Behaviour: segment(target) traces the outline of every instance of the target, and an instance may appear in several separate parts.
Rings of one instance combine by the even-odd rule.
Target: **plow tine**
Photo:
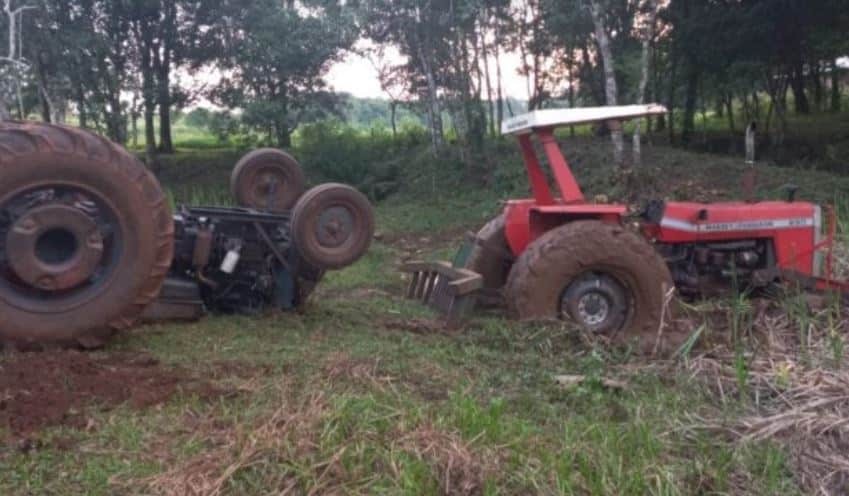
[[[406,297],[409,299],[415,299],[415,293],[419,280],[420,276],[420,272],[413,272],[410,283],[408,287]]]
[[[418,284],[415,295],[416,299],[423,300],[424,302],[424,295],[427,287],[429,283],[429,274],[425,272],[420,278],[419,284]]]
[[[403,265],[402,271],[410,274],[411,278],[407,291],[407,298],[417,300],[437,310],[446,316],[447,323],[451,326],[459,324],[466,315],[473,309],[478,290],[482,289],[483,283],[482,276],[469,270],[456,268],[447,262],[426,263],[422,262],[413,262]]]
[[[413,294],[412,298],[417,300],[421,298],[422,290],[424,284],[426,280],[426,274],[421,272],[417,274],[415,285],[413,289]]]
[[[438,273],[434,272],[429,272],[426,277],[426,282],[424,292],[422,299],[425,303],[429,303],[432,294],[436,283],[438,278]]]

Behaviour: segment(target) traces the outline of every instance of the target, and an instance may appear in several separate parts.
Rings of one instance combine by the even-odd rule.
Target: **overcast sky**
[[[372,63],[368,59],[352,53],[347,56],[344,61],[336,64],[331,69],[327,77],[328,82],[336,91],[350,93],[357,97],[368,98],[387,98],[380,85],[377,71]],[[522,100],[528,100],[525,78],[516,72],[520,64],[520,59],[517,55],[508,53],[501,56],[503,90],[506,96]],[[401,62],[398,57],[389,56],[388,58],[396,63]],[[490,67],[494,77],[494,61],[491,62]]]

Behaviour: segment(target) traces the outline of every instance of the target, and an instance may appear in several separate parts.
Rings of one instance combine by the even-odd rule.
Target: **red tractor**
[[[538,111],[507,120],[502,133],[517,136],[534,197],[507,201],[502,214],[488,223],[460,253],[454,263],[408,264],[404,269],[412,274],[408,296],[421,299],[447,313],[452,322],[462,317],[475,302],[504,301],[511,315],[524,320],[568,318],[587,330],[620,339],[658,334],[673,287],[684,297],[708,296],[721,287],[760,288],[792,279],[809,289],[847,291],[848,284],[832,280],[831,257],[835,225],[833,215],[824,231],[822,208],[814,204],[795,201],[793,190],[786,201],[702,203],[653,201],[642,213],[639,232],[627,227],[628,207],[616,204],[596,204],[586,200],[554,136],[557,127],[607,121],[621,121],[666,113],[661,105],[632,106]],[[557,192],[553,192],[536,151],[534,136],[545,154]]]

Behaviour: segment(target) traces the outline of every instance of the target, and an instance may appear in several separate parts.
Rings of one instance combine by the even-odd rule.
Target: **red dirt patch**
[[[126,403],[136,410],[163,403],[179,390],[195,391],[204,396],[215,395],[215,390],[209,384],[191,378],[180,371],[161,367],[156,359],[148,355],[125,353],[99,355],[70,351],[50,351],[30,354],[11,354],[0,357],[0,428],[4,428],[13,436],[24,436],[47,426],[60,425],[83,428],[88,421],[83,408],[94,406],[107,410]]]

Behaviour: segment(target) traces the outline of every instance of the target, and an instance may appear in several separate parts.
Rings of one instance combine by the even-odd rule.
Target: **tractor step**
[[[460,324],[470,312],[474,310],[478,291],[483,287],[483,277],[478,273],[465,269],[455,267],[449,262],[411,262],[403,265],[401,271],[412,275],[406,294],[407,298],[418,300],[440,312],[446,317],[446,324],[450,327],[454,327]]]

